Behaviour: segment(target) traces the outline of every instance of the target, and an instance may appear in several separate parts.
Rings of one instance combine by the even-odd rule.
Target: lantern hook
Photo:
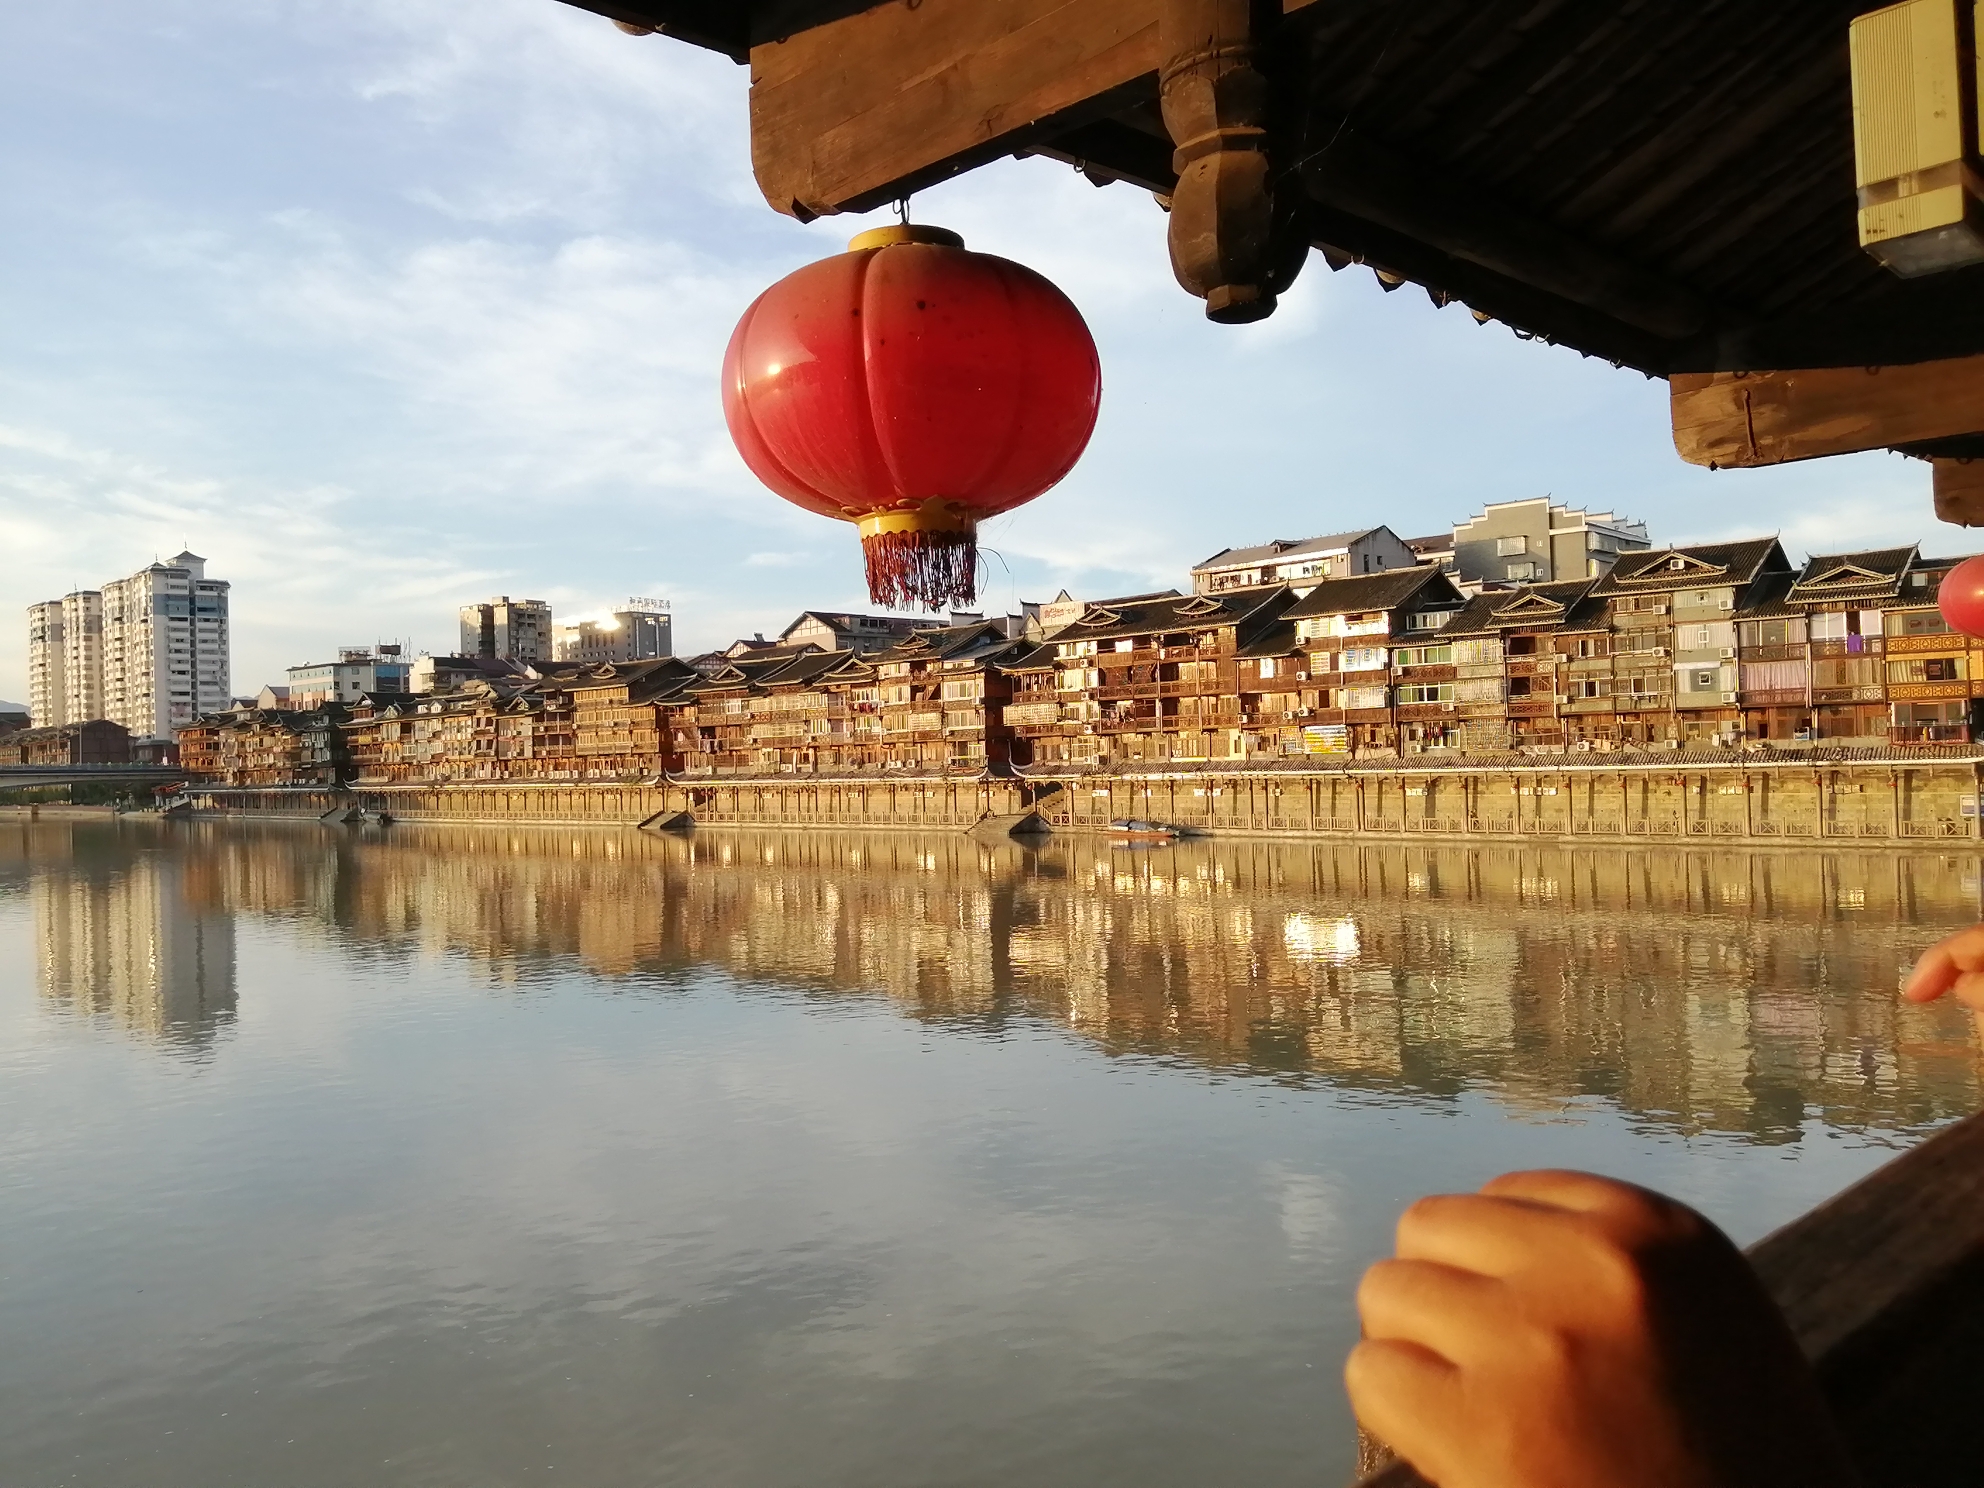
[[[896,200],[895,205],[900,224],[907,226],[909,222],[909,197],[906,195]]]

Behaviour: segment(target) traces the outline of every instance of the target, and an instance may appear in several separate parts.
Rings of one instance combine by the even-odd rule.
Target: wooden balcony
[[[1088,691],[1088,695],[1100,701],[1152,698],[1164,695],[1161,689],[1167,685],[1156,681],[1141,682],[1106,683]],[[1174,689],[1181,684],[1175,683],[1167,684]]]
[[[1445,682],[1456,680],[1458,670],[1451,663],[1410,667],[1395,668],[1395,678],[1403,682],[1423,684]]]
[[[1954,633],[1940,633],[1926,635],[1885,637],[1885,651],[1890,654],[1916,654],[1925,653],[1955,655],[1963,652],[1967,647],[1967,637]],[[1815,644],[1814,655],[1836,655],[1845,652],[1822,652]],[[1870,646],[1867,651],[1876,651],[1878,647]],[[1824,645],[1842,645],[1836,641]]]
[[[1750,707],[1804,706],[1807,695],[1806,690],[1801,688],[1782,689],[1751,689],[1742,691],[1739,695],[1743,706]]]
[[[1507,716],[1519,718],[1546,717],[1555,715],[1559,699],[1552,695],[1541,697],[1530,696],[1509,699],[1506,704]]]
[[[1886,688],[1887,697],[1894,700],[1922,701],[1963,699],[1969,697],[1970,685],[1966,680],[1928,683],[1892,683]]]

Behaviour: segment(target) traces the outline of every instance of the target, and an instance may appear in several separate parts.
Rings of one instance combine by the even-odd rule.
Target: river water
[[[1928,940],[1979,915],[1974,856],[1366,846],[1220,840],[1141,850],[1064,837],[1036,849],[951,835],[703,832],[79,821],[0,822],[0,1482],[11,1488],[349,1488],[353,1485],[736,1485],[740,1488],[1331,1485],[1348,1478],[1354,1436],[1339,1384],[1354,1282],[1411,1196],[1535,1164],[1597,1168],[1677,1192],[1750,1241],[1980,1102],[1974,1035],[1958,1014],[1895,1006],[1896,974]]]

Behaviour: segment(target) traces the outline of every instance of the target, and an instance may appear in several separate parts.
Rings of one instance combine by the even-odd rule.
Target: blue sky
[[[715,381],[728,329],[759,289],[803,262],[840,250],[860,219],[797,224],[765,207],[749,173],[744,69],[661,38],[636,39],[553,0],[106,0],[90,7],[9,5],[0,31],[0,528],[11,560],[0,567],[0,697],[25,693],[25,605],[131,571],[190,542],[234,588],[235,690],[244,692],[340,645],[395,638],[451,650],[456,605],[496,593],[541,597],[573,615],[640,593],[673,601],[680,650],[781,627],[802,607],[866,607],[853,530],[793,510],[757,486],[727,443]],[[1962,552],[1964,534],[1933,523],[1926,466],[1876,454],[1761,472],[1699,472],[1672,454],[1662,385],[1434,308],[1417,288],[1384,294],[1361,268],[1333,275],[1317,256],[1274,319],[1252,328],[1213,327],[1169,278],[1162,213],[1133,187],[1096,188],[1054,162],[1008,160],[916,198],[914,214],[1049,274],[1089,317],[1104,359],[1103,415],[1086,459],[1057,490],[987,526],[993,610],[1066,587],[1086,598],[1181,583],[1189,563],[1225,546],[1384,521],[1405,536],[1439,530],[1487,502],[1540,494],[1644,518],[1663,542],[1778,531],[1795,554],[1887,541]]]

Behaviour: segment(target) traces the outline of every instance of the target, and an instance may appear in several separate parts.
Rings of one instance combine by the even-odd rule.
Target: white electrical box
[[[1913,277],[1984,261],[1984,188],[1977,171],[1977,13],[1984,0],[1905,0],[1852,20],[1850,38],[1859,234],[1861,245],[1899,275]]]

